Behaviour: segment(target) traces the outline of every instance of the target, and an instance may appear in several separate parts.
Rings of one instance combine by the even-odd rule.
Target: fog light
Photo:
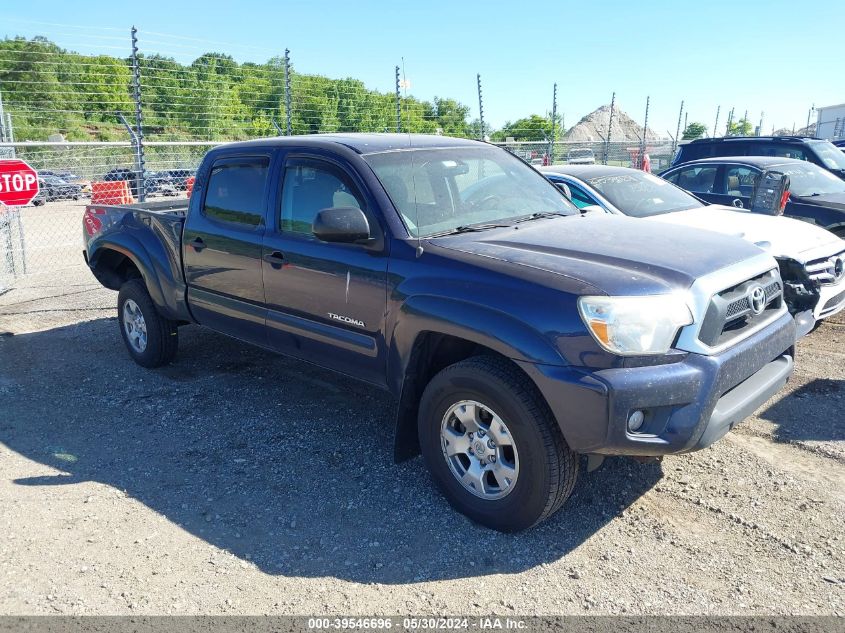
[[[644,422],[644,413],[640,410],[636,410],[629,416],[628,423],[628,430],[631,432],[635,432],[639,430],[642,426]]]

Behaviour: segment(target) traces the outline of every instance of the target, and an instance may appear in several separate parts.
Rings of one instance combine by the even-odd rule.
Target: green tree
[[[529,117],[506,123],[501,130],[491,133],[491,139],[495,141],[503,141],[510,136],[516,141],[543,141],[551,139],[552,131],[552,122],[550,117],[533,114]]]
[[[742,119],[731,123],[728,132],[728,136],[750,136],[753,128],[751,123],[746,119]]]
[[[707,133],[707,127],[703,124],[699,122],[693,122],[688,124],[683,133],[682,140],[692,140],[701,138]]]
[[[142,54],[139,59],[145,134],[150,140],[230,140],[275,134],[274,120],[284,129],[287,120],[283,58],[275,57],[264,63],[239,63],[224,53],[208,52],[187,65],[161,55]],[[60,133],[70,140],[125,140],[127,134],[115,115],[121,113],[131,120],[135,105],[132,96],[131,60],[102,55],[88,56],[63,49],[43,37],[0,40],[0,82],[5,108],[12,114],[18,139],[45,140],[50,134]],[[392,131],[396,129],[396,94],[372,91],[355,78],[336,79],[290,72],[292,91],[291,117],[294,134],[340,131]],[[434,133],[438,131],[455,136],[477,136],[477,124],[468,122],[469,108],[451,98],[437,97],[431,102],[409,96],[400,98],[401,124],[403,131]]]

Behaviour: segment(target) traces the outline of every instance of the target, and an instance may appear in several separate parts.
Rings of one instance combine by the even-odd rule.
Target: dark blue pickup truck
[[[792,374],[795,325],[786,308],[776,260],[746,241],[717,234],[617,217],[580,214],[545,178],[508,152],[484,143],[435,136],[337,134],[247,141],[214,148],[203,159],[190,202],[88,207],[83,220],[88,265],[102,285],[118,291],[119,329],[133,360],[146,367],[158,367],[174,358],[180,324],[197,323],[248,342],[326,367],[389,390],[396,398],[395,457],[401,460],[422,453],[436,483],[456,509],[493,529],[516,530],[531,526],[559,509],[572,491],[582,454],[593,467],[606,455],[660,456],[702,449],[718,439],[778,391]]]

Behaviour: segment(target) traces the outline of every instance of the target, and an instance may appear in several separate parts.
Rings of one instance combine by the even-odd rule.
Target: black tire
[[[172,361],[178,351],[178,332],[177,323],[159,315],[143,281],[136,278],[126,282],[121,286],[118,296],[118,324],[123,340],[130,355],[135,362],[144,367],[151,368],[159,367]],[[131,342],[124,321],[124,310],[126,303],[131,299],[140,311],[146,327],[146,344],[142,352],[135,348]]]
[[[435,483],[453,507],[476,522],[499,531],[510,532],[526,529],[542,521],[558,510],[570,495],[577,480],[578,456],[568,447],[550,410],[532,382],[506,359],[490,356],[477,356],[454,364],[439,372],[428,384],[421,398],[418,427],[421,450]],[[441,427],[444,417],[451,407],[463,400],[474,400],[496,412],[507,426],[519,457],[519,472],[511,491],[499,499],[485,499],[475,495],[461,484],[447,462],[441,444]]]

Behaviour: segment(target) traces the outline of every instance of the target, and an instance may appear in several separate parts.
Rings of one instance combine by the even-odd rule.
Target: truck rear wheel
[[[494,357],[478,356],[459,362],[444,369],[430,381],[421,399],[419,415],[419,436],[422,453],[435,482],[452,506],[476,522],[500,531],[517,531],[533,526],[557,511],[572,492],[577,478],[578,460],[566,443],[548,407],[529,379],[506,360]]]
[[[166,319],[158,313],[142,280],[132,278],[121,286],[118,297],[118,320],[121,334],[128,351],[135,362],[144,367],[153,368],[167,364],[175,357],[178,347],[178,331],[176,322]]]

